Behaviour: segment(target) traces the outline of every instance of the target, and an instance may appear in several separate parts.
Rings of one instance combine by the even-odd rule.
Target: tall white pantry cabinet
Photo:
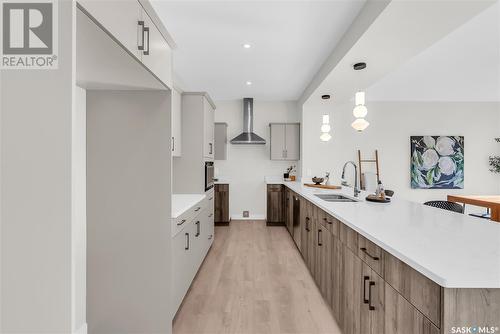
[[[171,333],[171,325],[165,316],[171,312],[171,239],[169,222],[171,218],[171,154],[171,127],[172,49],[175,45],[148,1],[79,0],[75,1],[57,1],[58,68],[49,70],[2,70],[0,77],[0,147],[2,166],[0,170],[1,231],[2,257],[0,272],[0,333]]]

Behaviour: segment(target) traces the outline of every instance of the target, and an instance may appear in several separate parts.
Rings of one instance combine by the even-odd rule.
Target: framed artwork
[[[463,189],[464,185],[464,136],[410,136],[411,160],[411,185],[412,189]]]

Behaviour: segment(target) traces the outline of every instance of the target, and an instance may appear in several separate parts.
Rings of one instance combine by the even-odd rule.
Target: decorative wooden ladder
[[[359,168],[360,186],[363,191],[365,189],[365,185],[363,179],[363,171],[362,167],[363,163],[374,163],[376,164],[376,168],[377,184],[380,180],[380,177],[379,160],[378,150],[375,150],[375,159],[362,159],[362,157],[361,150],[358,150],[358,160]]]

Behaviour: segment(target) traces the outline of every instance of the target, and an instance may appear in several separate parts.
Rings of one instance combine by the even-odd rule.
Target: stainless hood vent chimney
[[[243,133],[242,133],[231,140],[231,144],[257,144],[261,145],[266,144],[265,140],[253,132],[253,98],[244,98],[243,101]]]

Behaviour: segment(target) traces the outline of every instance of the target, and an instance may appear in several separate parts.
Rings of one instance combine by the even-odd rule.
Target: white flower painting
[[[464,136],[413,136],[410,138],[411,144],[411,187],[414,189],[463,189],[464,181]]]

